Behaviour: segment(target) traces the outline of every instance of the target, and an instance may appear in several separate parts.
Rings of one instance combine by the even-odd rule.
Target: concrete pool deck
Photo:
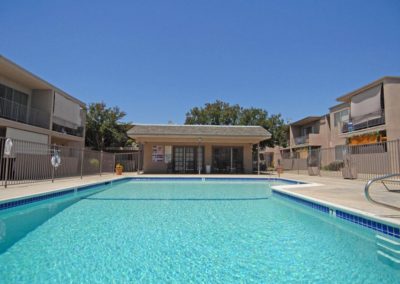
[[[305,184],[297,185],[283,186],[279,190],[319,201],[323,203],[328,203],[359,212],[363,212],[370,216],[378,218],[395,224],[400,225],[400,211],[397,211],[373,204],[367,201],[364,195],[364,187],[367,181],[361,180],[347,180],[336,178],[300,175],[286,173],[281,175],[281,178],[295,180],[310,183],[309,185]],[[117,176],[112,174],[108,174],[100,176],[87,176],[82,179],[76,177],[72,178],[59,179],[54,182],[48,181],[16,185],[11,185],[6,188],[0,186],[0,202],[8,200],[21,198],[27,196],[41,194],[105,181],[118,179],[126,177],[132,177],[139,176],[135,173],[125,173],[121,176]],[[378,200],[394,205],[400,206],[400,194],[390,193],[385,192],[382,186],[377,185],[371,188],[371,195]],[[267,175],[197,175],[149,175],[143,174],[139,177],[243,177],[266,177],[277,178],[278,176],[273,174]]]

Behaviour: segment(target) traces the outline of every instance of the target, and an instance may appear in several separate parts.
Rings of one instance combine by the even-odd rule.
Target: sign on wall
[[[165,158],[164,162],[167,163],[171,163],[172,161],[172,146],[168,145],[166,146],[165,147]]]
[[[164,146],[156,145],[154,146],[152,146],[152,161],[155,162],[163,162],[164,160]]]

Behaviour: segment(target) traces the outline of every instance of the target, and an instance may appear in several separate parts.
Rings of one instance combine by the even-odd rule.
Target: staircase
[[[400,239],[396,239],[388,236],[376,235],[376,243],[378,259],[382,261],[382,262],[395,268],[400,269]]]

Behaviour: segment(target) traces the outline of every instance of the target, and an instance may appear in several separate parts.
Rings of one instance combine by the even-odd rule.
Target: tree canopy
[[[185,124],[214,125],[258,125],[263,127],[271,133],[271,139],[264,142],[262,144],[272,147],[277,145],[285,147],[287,146],[287,140],[288,126],[280,114],[276,114],[268,115],[268,113],[265,109],[251,107],[249,108],[244,108],[236,104],[231,106],[229,103],[217,100],[213,103],[207,103],[202,107],[195,107],[189,110],[186,114]]]
[[[86,135],[85,144],[86,146],[96,150],[102,150],[108,147],[117,147],[126,146],[133,143],[126,133],[130,124],[121,121],[126,115],[126,113],[122,111],[117,107],[107,107],[103,101],[99,103],[91,103],[86,110]]]

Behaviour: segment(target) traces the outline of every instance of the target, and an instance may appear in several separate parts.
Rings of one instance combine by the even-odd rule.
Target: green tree
[[[86,111],[86,135],[85,144],[86,146],[96,150],[102,150],[108,147],[116,147],[125,146],[131,144],[132,140],[128,137],[126,133],[130,124],[121,121],[126,115],[126,113],[122,111],[117,107],[107,107],[103,101],[99,103],[90,103]]]
[[[215,125],[236,125],[239,123],[241,108],[239,105],[234,105],[232,106],[225,102],[217,100],[216,102],[212,103],[206,103],[204,107],[193,107],[190,111],[186,113],[186,119],[185,124],[192,124]]]
[[[271,139],[262,142],[262,146],[266,145],[272,147],[277,145],[287,147],[288,126],[280,114],[273,114],[269,116],[267,111],[263,109],[254,107],[246,108],[241,107],[236,104],[234,105],[218,100],[213,103],[207,103],[202,107],[194,107],[186,113],[186,117],[185,124],[214,125],[258,125],[263,127],[271,133]]]

